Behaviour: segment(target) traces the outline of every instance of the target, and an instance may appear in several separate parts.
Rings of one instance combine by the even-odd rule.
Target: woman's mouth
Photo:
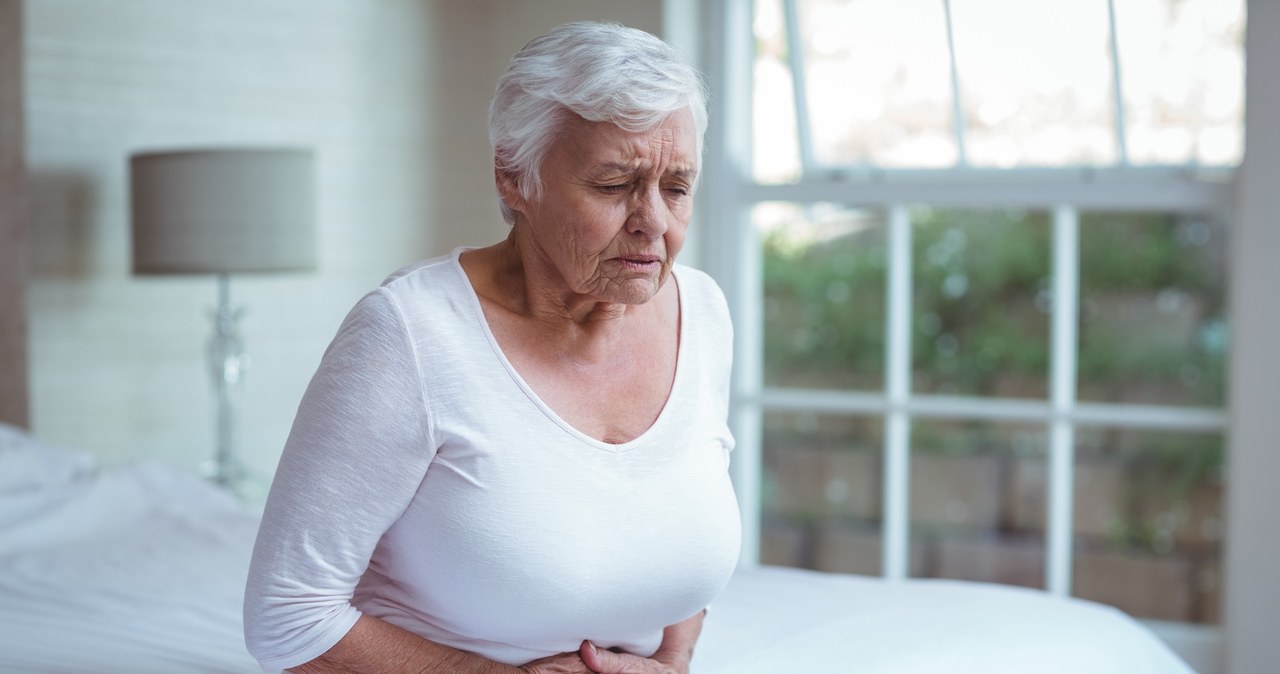
[[[645,270],[655,268],[661,264],[661,257],[654,255],[627,255],[618,257],[617,260],[625,267],[638,270]]]

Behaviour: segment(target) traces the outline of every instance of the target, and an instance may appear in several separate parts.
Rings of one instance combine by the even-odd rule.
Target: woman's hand
[[[688,619],[664,629],[663,639],[657,651],[649,658],[623,653],[619,653],[599,648],[585,640],[577,653],[590,671],[599,674],[688,674],[695,644],[700,633],[705,613],[704,609]]]
[[[582,660],[591,672],[602,674],[689,674],[688,661],[677,656],[676,654],[660,650],[651,657],[647,658],[626,653],[620,653],[597,648],[589,642],[584,642],[579,653]]]

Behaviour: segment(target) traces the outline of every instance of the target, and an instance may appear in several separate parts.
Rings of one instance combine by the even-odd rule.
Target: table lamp
[[[201,149],[135,153],[130,158],[132,270],[135,275],[214,274],[217,279],[218,300],[208,352],[216,396],[216,451],[205,472],[212,481],[232,489],[247,475],[234,450],[232,388],[240,383],[249,361],[236,327],[243,310],[230,304],[230,274],[313,270],[316,265],[313,160],[310,150],[289,148],[263,149]]]

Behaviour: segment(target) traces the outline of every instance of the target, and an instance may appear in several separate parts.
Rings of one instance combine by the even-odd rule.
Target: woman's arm
[[[368,294],[352,310],[335,335],[305,393],[285,447],[266,504],[246,583],[244,618],[246,646],[267,671],[295,667],[330,651],[362,616],[351,600],[381,538],[409,507],[439,446],[434,436],[413,347],[402,315],[386,290]]]
[[[385,672],[406,672],[425,674],[433,672],[467,674],[515,674],[520,670],[433,642],[382,620],[368,616],[361,616],[343,638],[321,656],[289,671],[299,674],[373,674]]]
[[[385,673],[426,674],[591,674],[577,653],[561,654],[516,667],[495,662],[482,657],[433,642],[382,620],[362,615],[344,637],[320,657],[290,670],[297,674],[381,674]]]
[[[601,674],[688,674],[695,644],[699,636],[706,613],[705,609],[688,619],[665,628],[661,644],[656,652],[649,658],[598,649],[591,643],[584,642],[579,652],[583,661],[591,671]]]

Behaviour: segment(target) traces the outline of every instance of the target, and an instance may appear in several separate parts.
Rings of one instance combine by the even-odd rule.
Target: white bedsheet
[[[989,584],[937,580],[887,581],[880,579],[777,568],[740,569],[724,593],[711,607],[695,657],[693,671],[698,674],[781,674],[794,672],[836,674],[1194,674],[1189,668],[1149,631],[1115,608],[1078,600],[1053,598],[1044,592]]]
[[[262,671],[244,648],[239,606],[257,520],[196,478],[157,466],[136,466],[59,489],[57,494],[30,492],[22,496],[0,495],[0,673],[246,673]],[[6,515],[25,514],[19,523]]]
[[[159,465],[141,464],[98,473],[86,455],[39,446],[0,424],[0,673],[195,674],[260,672],[242,643],[240,605],[257,520],[223,493],[195,477]],[[922,673],[971,674],[1192,674],[1152,633],[1114,609],[1082,601],[1055,599],[1036,591],[949,581],[888,582],[876,579],[772,568],[740,570],[711,609],[694,660],[693,674],[915,674]]]

